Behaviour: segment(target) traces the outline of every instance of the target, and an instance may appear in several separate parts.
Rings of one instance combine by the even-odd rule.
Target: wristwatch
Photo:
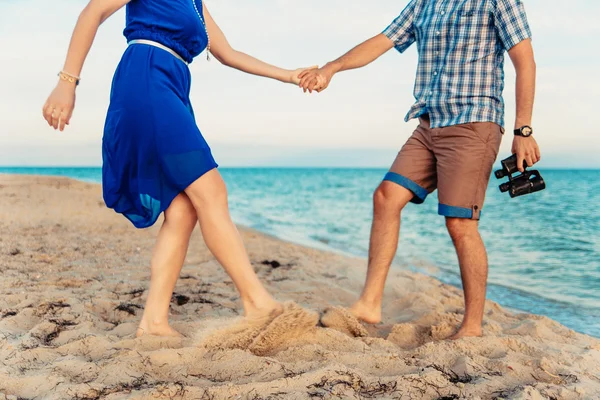
[[[514,130],[514,135],[517,136],[528,137],[532,135],[533,134],[533,130],[531,126],[526,125]]]

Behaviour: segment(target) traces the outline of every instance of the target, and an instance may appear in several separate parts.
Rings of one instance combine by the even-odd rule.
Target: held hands
[[[334,72],[330,70],[326,64],[324,67],[320,68],[311,69],[303,71],[299,76],[300,80],[299,85],[306,94],[307,90],[311,94],[313,90],[319,93],[327,88],[333,76]]]
[[[292,84],[297,85],[301,84],[300,83],[301,77],[303,73],[310,71],[317,70],[319,65],[315,65],[307,68],[299,68],[290,72],[290,75],[287,81]]]
[[[57,85],[48,98],[42,109],[43,115],[48,124],[55,129],[64,130],[65,126],[69,124],[73,112],[75,101],[75,92],[76,84],[63,80],[59,80]]]
[[[519,136],[515,136],[513,141],[512,148],[512,153],[517,155],[517,165],[520,172],[524,172],[523,165],[523,161],[526,161],[528,167],[532,166],[536,163],[540,161],[541,157],[540,150],[537,143],[533,137],[534,136],[525,137]]]

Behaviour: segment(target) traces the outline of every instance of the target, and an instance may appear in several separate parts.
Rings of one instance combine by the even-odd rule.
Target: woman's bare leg
[[[198,220],[195,209],[187,195],[183,193],[177,196],[165,212],[165,219],[159,233],[151,261],[151,278],[150,287],[143,315],[137,333],[137,337],[146,334],[165,336],[179,336],[179,334],[169,326],[168,319],[169,309],[173,291],[183,265],[186,256],[191,235]]]
[[[232,279],[240,294],[246,316],[250,318],[260,318],[282,307],[267,291],[258,278],[250,262],[238,231],[229,214],[226,186],[217,170],[213,169],[197,180],[186,189],[186,193],[195,207],[205,242],[210,250]]]

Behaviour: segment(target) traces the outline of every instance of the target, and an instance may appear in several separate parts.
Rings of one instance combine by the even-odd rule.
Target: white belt
[[[140,44],[144,44],[152,46],[159,48],[168,52],[183,62],[188,66],[188,62],[187,62],[178,54],[173,50],[166,46],[160,43],[154,41],[143,39],[136,39],[128,42],[128,45]]]

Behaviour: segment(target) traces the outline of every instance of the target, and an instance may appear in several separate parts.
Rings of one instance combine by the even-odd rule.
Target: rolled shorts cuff
[[[413,181],[403,176],[393,172],[388,172],[385,176],[383,180],[392,182],[401,186],[407,189],[412,192],[415,196],[411,199],[411,203],[420,204],[424,202],[429,193],[426,189],[422,187]]]
[[[440,203],[438,207],[438,214],[446,217],[455,218],[469,219],[478,220],[480,219],[481,213],[478,208],[474,207],[472,208],[460,207],[452,206]]]

